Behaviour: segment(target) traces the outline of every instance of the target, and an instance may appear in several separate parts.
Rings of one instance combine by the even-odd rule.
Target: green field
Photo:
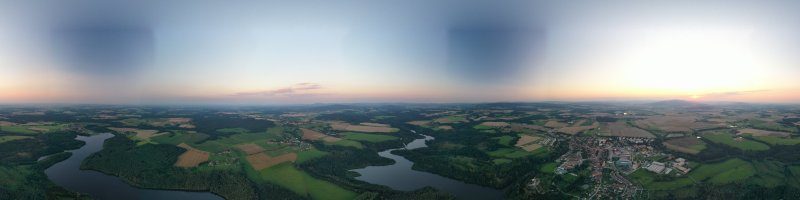
[[[62,129],[67,126],[65,125],[67,124],[54,124],[50,125],[22,125],[4,126],[0,127],[0,130],[7,132],[17,133],[22,134],[30,134],[47,133],[57,131]],[[42,131],[42,132],[34,130],[29,129],[31,128],[46,129],[46,131]]]
[[[706,144],[704,143],[700,143],[702,144],[696,144],[690,145],[687,147],[693,150],[697,150],[699,152],[707,148]]]
[[[515,139],[514,138],[513,136],[501,136],[492,138],[497,140],[498,144],[507,146],[511,146],[511,142]]]
[[[752,136],[753,139],[759,141],[772,145],[793,145],[800,144],[800,139],[794,138],[783,138],[767,136]]]
[[[2,143],[17,140],[29,138],[33,138],[30,136],[0,136],[0,143]]]
[[[379,120],[393,118],[397,116],[386,115],[382,115],[380,116],[375,116],[374,119]]]
[[[558,166],[558,164],[553,162],[550,162],[540,167],[539,171],[545,173],[554,173],[556,169]]]
[[[231,133],[235,134],[240,133],[245,133],[250,132],[246,129],[242,128],[221,128],[223,129],[219,129],[215,130],[218,132],[225,133]]]
[[[119,121],[121,122],[127,126],[136,126],[144,124],[146,124],[149,122],[145,119],[133,118],[129,118]]]
[[[748,151],[762,151],[769,150],[769,146],[765,144],[747,139],[745,138],[741,141],[736,141],[732,133],[716,132],[708,132],[702,136],[706,137],[705,138],[715,143],[721,144],[732,147]]]
[[[380,142],[395,140],[399,139],[398,137],[386,135],[373,134],[361,133],[349,132],[344,133],[340,134],[343,135],[345,139],[358,141],[373,142],[373,143]]]
[[[776,161],[766,160],[761,161],[757,161],[753,162],[753,166],[755,169],[755,175],[747,181],[754,183],[767,187],[774,187],[784,185],[784,179],[787,178],[785,174],[786,165],[780,162]]]
[[[348,147],[353,147],[359,149],[361,149],[365,147],[360,143],[356,141],[343,139],[343,140],[338,141],[334,142],[325,142],[324,144],[328,145],[332,145]]]
[[[202,141],[208,138],[209,135],[201,133],[185,131],[172,131],[168,134],[151,137],[150,140],[157,143],[166,144],[171,144],[176,145],[182,143],[190,144],[194,144]]]
[[[31,127],[27,126],[15,125],[13,126],[4,126],[0,127],[0,130],[7,132],[17,133],[22,134],[35,134],[38,132],[29,129],[27,129]]]
[[[631,179],[643,185],[645,189],[654,190],[667,190],[676,189],[692,185],[694,182],[690,178],[684,177],[675,178],[670,181],[656,181],[656,174],[652,172],[640,169],[628,175]]]
[[[723,162],[711,164],[705,164],[690,172],[689,175],[696,180],[707,180],[712,183],[721,184],[729,183],[744,180],[753,175],[755,171],[753,165],[746,161],[736,158],[734,159],[729,159]]]
[[[752,119],[747,120],[747,121],[750,127],[757,129],[768,130],[778,131],[789,132],[798,132],[797,128],[793,127],[785,126],[775,122],[774,122]]]
[[[439,119],[444,119],[451,122],[460,122],[467,121],[465,117],[461,116],[447,116]]]
[[[297,152],[298,156],[296,161],[294,162],[298,163],[302,163],[312,159],[322,157],[328,154],[327,152],[321,151],[313,147],[311,147],[311,149],[305,151]]]
[[[704,164],[688,173],[688,177],[675,177],[668,181],[656,181],[656,174],[645,170],[638,170],[635,172],[630,174],[629,177],[641,184],[647,189],[654,190],[669,190],[681,188],[692,185],[697,181],[705,181],[714,184],[724,184],[743,181],[754,176],[756,171],[753,165],[746,161],[737,158],[735,159],[730,159],[723,162],[710,164]]]
[[[280,127],[269,128],[266,132],[252,133],[241,133],[232,135],[228,137],[223,138],[204,142],[196,145],[194,147],[205,151],[214,152],[219,152],[228,149],[234,148],[235,145],[247,143],[254,143],[259,145],[263,147],[270,147],[267,143],[270,139],[280,140],[286,137],[291,137],[291,135],[283,132],[283,129]]]
[[[691,138],[682,138],[680,139],[672,140],[668,140],[663,143],[668,149],[680,152],[692,154],[696,154],[706,149],[707,147],[706,143],[699,139]]]
[[[309,196],[314,199],[323,200],[345,200],[354,199],[358,194],[354,192],[346,190],[332,183],[317,179],[306,173],[297,169],[292,165],[288,163],[283,163],[260,171],[260,175],[262,179],[287,188],[301,196]]]

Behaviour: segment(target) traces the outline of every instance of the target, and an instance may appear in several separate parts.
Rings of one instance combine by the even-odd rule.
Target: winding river
[[[90,155],[101,150],[105,140],[115,136],[109,133],[103,133],[87,137],[83,136],[79,136],[75,139],[86,142],[87,144],[76,150],[71,150],[72,154],[68,159],[58,163],[45,170],[46,174],[51,181],[64,188],[71,191],[87,194],[96,199],[130,200],[145,199],[149,200],[158,199],[181,199],[204,200],[221,200],[222,198],[210,192],[196,192],[169,190],[165,190],[143,189],[130,186],[117,177],[104,174],[100,172],[87,170],[80,170],[81,162]]]
[[[379,156],[394,160],[396,164],[384,166],[369,166],[365,168],[350,170],[361,174],[355,179],[375,184],[384,185],[396,190],[405,191],[411,191],[428,186],[453,194],[458,199],[473,200],[503,199],[503,195],[502,191],[477,185],[462,182],[431,173],[412,170],[413,162],[403,157],[391,153],[392,151],[405,148],[398,148],[378,152]],[[416,139],[406,145],[405,149],[414,149],[428,147],[424,142],[435,139],[431,136],[423,135],[424,139]]]

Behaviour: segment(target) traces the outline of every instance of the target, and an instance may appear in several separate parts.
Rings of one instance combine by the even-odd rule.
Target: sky
[[[794,10],[800,3],[795,1],[402,1],[395,2],[380,1],[168,1],[81,0],[73,1],[38,0],[0,3],[0,103],[195,104],[277,104],[395,102],[431,103],[517,101],[615,101],[681,99],[700,101],[727,101],[793,103],[800,102],[800,53],[800,14]]]

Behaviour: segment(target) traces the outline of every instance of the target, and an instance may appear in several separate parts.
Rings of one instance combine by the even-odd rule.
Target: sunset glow
[[[9,103],[42,102],[150,103],[175,103],[179,102],[273,104],[329,102],[379,102],[386,101],[419,102],[542,101],[691,99],[705,101],[795,102],[800,100],[800,82],[796,78],[800,61],[793,57],[800,46],[797,29],[785,28],[781,10],[740,15],[739,9],[768,9],[745,3],[732,5],[711,14],[703,10],[663,7],[642,3],[597,10],[584,6],[554,4],[542,5],[555,10],[534,15],[527,13],[500,17],[516,19],[513,24],[486,26],[483,22],[451,24],[461,18],[424,11],[412,14],[392,13],[390,17],[373,13],[357,14],[378,17],[371,24],[359,21],[350,8],[315,8],[320,14],[299,16],[296,23],[259,15],[270,12],[205,12],[212,8],[202,6],[182,8],[180,12],[187,16],[213,14],[211,22],[179,17],[167,12],[143,6],[154,18],[131,17],[131,21],[109,22],[88,20],[77,25],[59,19],[83,14],[78,10],[31,18],[27,12],[3,12],[0,22],[0,102]],[[118,55],[98,55],[112,51],[80,48],[81,42],[89,42],[109,30],[80,29],[80,27],[113,27],[129,33],[103,36],[121,41],[136,41],[102,48],[118,48]],[[32,3],[27,9],[34,13],[52,8]],[[301,83],[317,84],[314,89],[290,89]],[[119,17],[99,13],[81,16],[87,18]],[[608,11],[630,8],[642,11],[631,13]],[[397,20],[411,14],[424,20]],[[502,31],[515,29],[536,30],[523,32]],[[58,31],[73,25],[72,31]],[[382,24],[400,24],[395,27]]]

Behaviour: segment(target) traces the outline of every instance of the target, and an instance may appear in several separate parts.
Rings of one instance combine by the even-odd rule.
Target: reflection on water
[[[391,149],[377,153],[379,156],[388,158],[394,160],[396,164],[385,166],[369,166],[365,168],[351,170],[362,175],[355,179],[375,184],[384,185],[396,190],[407,191],[411,191],[429,186],[454,194],[459,199],[501,199],[503,196],[502,192],[498,190],[466,183],[430,173],[412,170],[413,162],[401,156],[392,154],[391,152],[398,149]],[[426,137],[422,139],[417,139],[407,144],[405,149],[414,149],[428,147],[424,142],[435,139],[432,136],[422,135]]]
[[[133,187],[123,182],[117,177],[104,174],[100,172],[87,170],[80,170],[81,162],[87,157],[93,153],[100,151],[103,147],[103,141],[115,135],[108,133],[104,133],[87,137],[83,136],[79,136],[75,139],[86,142],[86,145],[78,149],[70,151],[73,155],[66,160],[58,163],[45,170],[45,172],[49,179],[58,185],[71,191],[88,194],[95,199],[131,200],[140,199],[181,199],[204,200],[221,200],[222,198],[212,193],[206,192],[196,192],[165,190],[142,189]]]

